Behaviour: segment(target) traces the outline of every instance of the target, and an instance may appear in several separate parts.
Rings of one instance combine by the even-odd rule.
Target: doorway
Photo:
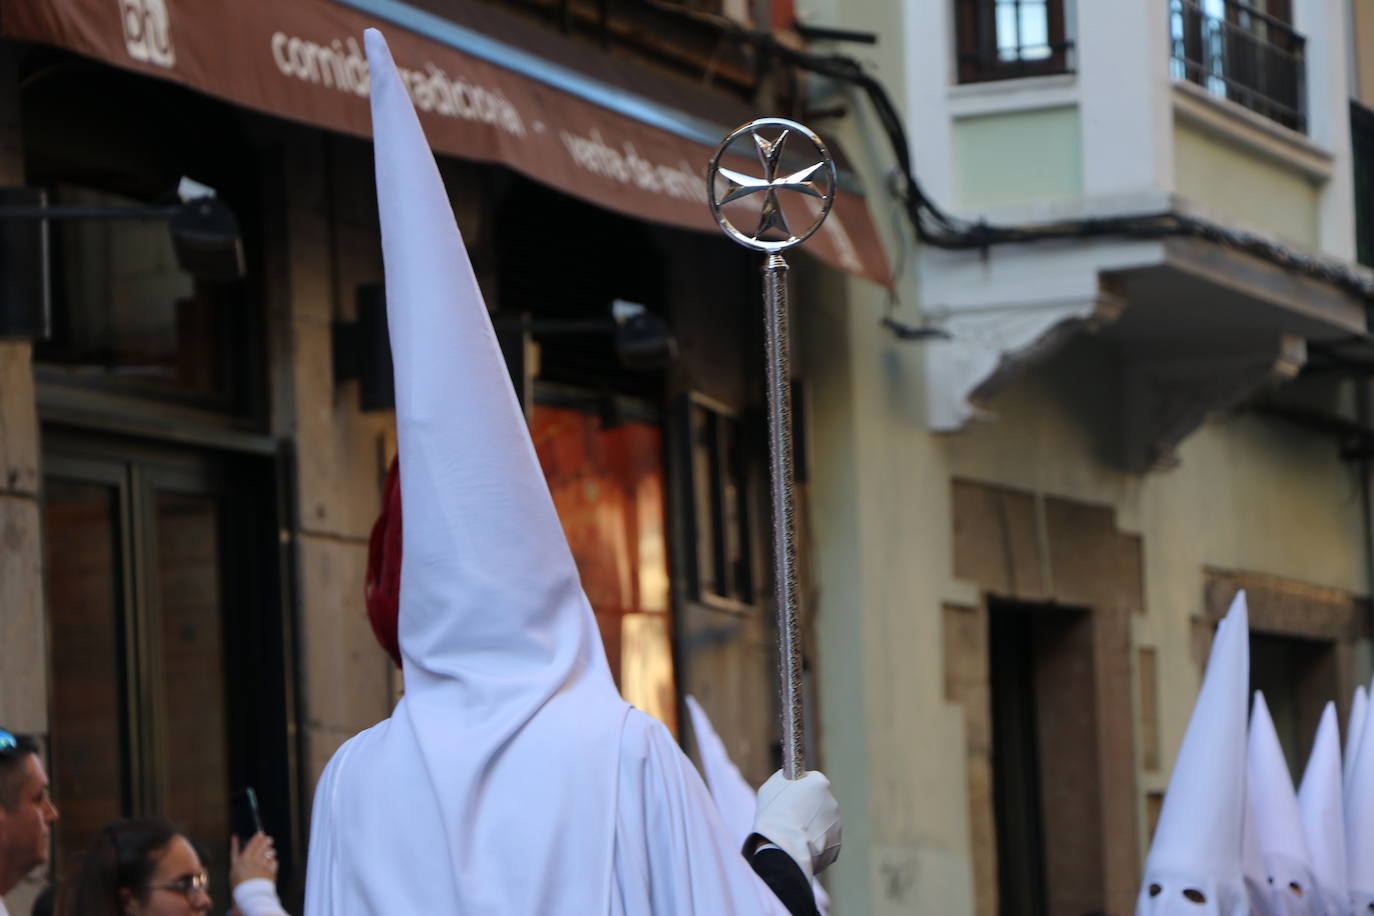
[[[1017,602],[991,598],[988,607],[988,652],[991,717],[994,815],[997,845],[999,913],[1020,916],[1072,916],[1106,909],[1101,873],[1084,867],[1102,843],[1096,677],[1093,654],[1093,617],[1090,611],[1048,603]]]
[[[276,462],[268,456],[229,456],[44,432],[45,583],[50,631],[52,782],[62,817],[55,829],[57,874],[67,874],[106,822],[119,817],[155,815],[169,817],[209,855],[216,898],[225,899],[230,792],[241,785],[255,785],[262,801],[265,824],[276,838],[284,870],[293,856],[295,815],[291,782],[290,714],[287,674],[288,631],[282,610]]]

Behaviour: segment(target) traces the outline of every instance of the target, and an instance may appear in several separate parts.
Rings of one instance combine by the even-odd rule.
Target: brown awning
[[[569,67],[565,45],[556,56],[535,44],[522,47],[475,24],[471,26],[396,0],[71,0],[5,0],[0,9],[0,36],[53,45],[151,76],[178,82],[240,105],[333,130],[369,136],[369,79],[360,39],[365,27],[384,30],[435,150],[460,158],[504,164],[565,192],[631,216],[694,230],[718,232],[708,210],[703,176],[716,142],[739,122],[736,108],[719,104],[720,119],[701,117],[708,104],[672,105],[634,91],[634,71]],[[805,245],[807,250],[836,267],[887,285],[890,271],[864,200],[851,187],[839,193],[826,227]]]

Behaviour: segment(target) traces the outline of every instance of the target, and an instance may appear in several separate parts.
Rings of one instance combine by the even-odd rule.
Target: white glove
[[[780,769],[758,791],[753,835],[745,849],[751,855],[760,838],[781,848],[800,866],[809,881],[838,858],[841,844],[841,822],[837,803],[831,792],[829,779],[818,771],[809,771],[800,780],[788,781]]]

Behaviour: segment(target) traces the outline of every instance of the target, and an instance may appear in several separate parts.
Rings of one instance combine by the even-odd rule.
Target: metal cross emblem
[[[723,140],[712,159],[707,173],[707,189],[713,215],[724,232],[743,246],[767,252],[763,269],[764,287],[765,361],[775,593],[778,620],[780,700],[783,774],[787,780],[799,779],[805,774],[803,676],[800,624],[800,594],[796,541],[787,283],[788,266],[781,252],[805,241],[822,225],[833,203],[837,186],[835,163],[819,137],[803,125],[780,118],[763,118],[741,126]],[[746,134],[751,135],[764,175],[760,178],[719,167],[720,159],[735,141]],[[812,222],[800,235],[791,230],[778,195],[787,190],[822,201]],[[810,141],[820,161],[794,172],[778,175],[784,146],[789,138],[798,134]],[[759,222],[753,235],[739,230],[722,212],[721,206],[762,194]],[[760,129],[781,130],[773,140],[761,135]],[[725,178],[725,194],[718,193],[718,178]],[[780,232],[787,238],[763,238]]]
[[[753,121],[737,129],[722,142],[710,164],[707,180],[713,216],[724,231],[742,245],[771,253],[780,252],[803,242],[818,229],[828,214],[834,198],[836,183],[836,171],[833,159],[819,137],[803,125],[781,118],[766,118]],[[781,191],[796,192],[823,201],[819,212],[806,230],[798,235],[792,231],[778,196]],[[720,160],[727,149],[744,134],[751,135],[763,172],[762,178],[719,166]],[[784,146],[793,134],[799,134],[812,143],[819,161],[795,172],[779,174]],[[753,195],[763,195],[758,227],[750,234],[736,227],[722,211],[723,206]],[[774,140],[767,139],[759,130],[769,128],[782,128]],[[717,193],[717,175],[727,180],[723,196]],[[781,232],[786,238],[764,238],[774,232]]]

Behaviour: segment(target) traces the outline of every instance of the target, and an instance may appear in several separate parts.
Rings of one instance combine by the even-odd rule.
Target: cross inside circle
[[[723,230],[738,242],[749,247],[772,252],[784,250],[804,241],[818,229],[826,217],[833,202],[836,180],[833,160],[819,137],[803,125],[780,118],[765,118],[746,124],[729,135],[722,143],[712,160],[708,174],[708,190],[713,214]],[[813,223],[801,235],[793,234],[778,195],[782,191],[790,191],[821,200],[822,206]],[[719,166],[720,157],[733,142],[746,133],[751,135],[763,172],[762,178]],[[721,212],[722,206],[755,195],[763,196],[758,226],[752,234],[741,231]],[[799,134],[811,142],[820,160],[797,171],[780,174],[784,147],[792,134]],[[760,133],[760,128],[781,127],[780,133],[772,141]],[[726,179],[726,191],[722,196],[716,197],[716,175]],[[783,233],[785,239],[769,239],[764,237],[773,232]]]

